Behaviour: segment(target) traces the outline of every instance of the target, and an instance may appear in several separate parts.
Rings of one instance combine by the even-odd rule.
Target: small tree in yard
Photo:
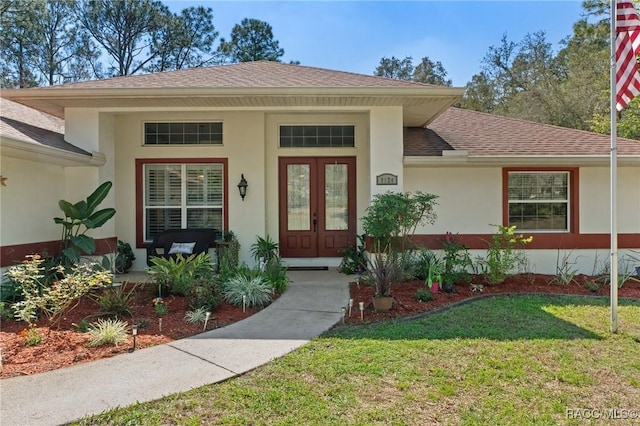
[[[404,251],[407,247],[408,242],[419,225],[433,224],[437,218],[434,208],[436,204],[435,200],[439,196],[419,191],[413,193],[408,192],[404,193],[387,192],[383,194],[376,194],[367,210],[365,215],[361,218],[365,234],[373,239],[374,249],[379,252],[385,252],[391,250],[394,239],[399,239],[399,249]]]

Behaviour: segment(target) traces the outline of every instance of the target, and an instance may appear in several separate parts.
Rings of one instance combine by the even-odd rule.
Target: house
[[[138,252],[134,270],[145,270],[143,250],[156,233],[168,227],[210,227],[234,232],[242,245],[242,260],[252,265],[249,248],[258,236],[270,235],[279,242],[282,256],[293,266],[338,265],[341,248],[354,244],[361,227],[359,220],[373,195],[389,191],[423,191],[439,195],[437,224],[418,229],[419,238],[428,248],[439,248],[445,232],[451,232],[479,254],[496,229],[492,224],[514,224],[534,237],[529,256],[536,271],[554,273],[558,256],[570,256],[578,269],[590,274],[597,258],[607,261],[609,241],[609,136],[601,135],[453,108],[464,90],[275,62],[253,62],[1,92],[2,175],[7,185],[1,188],[2,266],[7,266],[29,250],[54,244],[60,232],[53,223],[59,198],[78,202],[104,181],[113,181],[113,189],[103,204],[117,209],[116,217],[92,234],[107,253],[117,238],[132,243]],[[640,248],[640,142],[619,138],[619,246],[621,253]],[[248,184],[246,196],[241,198],[237,185],[244,177]]]

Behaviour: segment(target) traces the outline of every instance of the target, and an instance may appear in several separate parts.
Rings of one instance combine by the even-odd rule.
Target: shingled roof
[[[49,147],[83,155],[91,156],[90,153],[69,143],[64,140],[64,121],[58,118],[48,114],[2,98],[0,105],[0,136],[18,141],[24,143]]]
[[[193,68],[181,70],[127,76],[65,84],[42,89],[74,88],[81,89],[97,89],[106,88],[111,89],[126,88],[130,89],[139,88],[151,89],[156,88],[305,88],[309,87],[326,88],[387,88],[426,87],[439,88],[440,86],[387,78],[319,68],[307,66],[286,64],[268,61],[254,61],[227,65]]]
[[[446,110],[426,128],[404,128],[404,156],[442,156],[443,151],[467,151],[469,157],[532,156],[607,156],[610,152],[610,136],[596,133],[561,127],[452,107]],[[618,137],[618,154],[622,156],[627,155],[640,155],[640,141]]]

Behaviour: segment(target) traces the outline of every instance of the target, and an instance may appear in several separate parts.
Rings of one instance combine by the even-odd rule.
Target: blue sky
[[[198,1],[178,0],[164,2],[174,13],[193,5],[204,5],[213,9],[215,27],[222,37],[228,38],[232,27],[244,18],[254,18],[268,22],[273,28],[274,36],[285,51],[283,61],[296,60],[305,65],[366,74],[372,74],[382,57],[399,57],[412,56],[416,65],[423,56],[442,62],[455,86],[464,86],[480,69],[482,60],[491,45],[498,45],[504,32],[511,41],[519,42],[527,33],[544,30],[549,41],[557,48],[561,40],[572,33],[572,25],[581,18],[581,1],[373,1],[294,1],[284,2],[262,1]]]

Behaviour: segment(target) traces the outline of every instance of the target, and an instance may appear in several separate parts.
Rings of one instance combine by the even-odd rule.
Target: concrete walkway
[[[66,423],[116,407],[157,399],[167,395],[218,382],[239,375],[284,355],[324,332],[341,320],[341,308],[348,304],[348,277],[332,271],[293,271],[288,273],[293,282],[285,293],[267,308],[243,321],[182,340],[117,356],[36,375],[12,378],[0,381],[0,423],[4,426],[18,426],[57,425]]]

